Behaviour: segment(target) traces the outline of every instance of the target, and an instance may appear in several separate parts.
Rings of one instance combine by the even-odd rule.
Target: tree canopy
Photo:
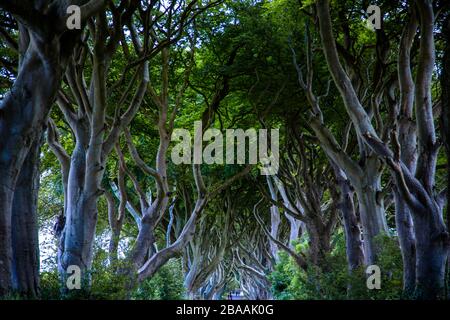
[[[450,83],[450,4],[444,0],[373,1],[287,0],[89,0],[0,1],[0,298],[67,299],[224,299],[237,289],[248,299],[446,299],[450,296],[448,186]],[[196,162],[196,144],[201,143],[200,158],[207,152],[219,162]],[[192,136],[187,149],[180,149],[180,128]],[[269,156],[277,172],[264,175]],[[67,20],[79,18],[80,28],[68,28]],[[71,5],[80,9],[79,17],[67,10]],[[173,156],[185,157],[190,161],[179,164]]]

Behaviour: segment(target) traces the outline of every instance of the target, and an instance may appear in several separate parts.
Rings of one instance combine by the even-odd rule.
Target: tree
[[[316,3],[323,49],[331,75],[341,95],[347,110],[359,137],[382,159],[388,164],[394,177],[397,190],[408,205],[414,225],[416,245],[416,296],[424,298],[435,298],[443,295],[445,262],[448,250],[448,232],[442,218],[443,204],[440,199],[441,195],[435,193],[434,184],[438,146],[436,140],[436,136],[433,113],[431,86],[435,55],[434,42],[434,9],[431,1],[417,1],[417,8],[420,19],[420,45],[418,59],[417,74],[415,82],[415,112],[417,124],[418,146],[418,167],[415,176],[400,157],[401,153],[395,133],[392,138],[393,150],[379,137],[371,123],[370,119],[362,105],[347,74],[341,65],[333,34],[328,0],[321,0]]]
[[[38,292],[37,270],[38,266],[37,248],[36,201],[37,184],[38,160],[39,153],[34,146],[39,145],[49,111],[57,92],[63,72],[74,47],[79,40],[80,32],[68,30],[66,26],[66,8],[71,5],[81,5],[81,19],[83,23],[104,5],[104,1],[40,1],[36,2],[28,1],[0,1],[0,7],[13,15],[18,22],[19,32],[17,48],[20,58],[16,79],[9,93],[2,99],[0,107],[0,131],[2,156],[0,162],[0,171],[3,181],[0,191],[0,241],[0,295],[5,295],[13,289],[30,296],[36,296]]]
[[[159,126],[161,140],[156,171],[150,171],[158,180],[158,198],[152,207],[147,208],[155,218],[166,211],[169,190],[167,182],[166,163],[166,153],[170,141],[169,136],[171,129],[165,125],[173,126],[173,119],[168,119],[169,47],[183,36],[186,26],[190,24],[198,14],[215,3],[200,8],[195,0],[187,4],[175,2],[165,5],[156,0],[144,9],[143,3],[122,1],[117,7],[113,4],[109,5],[110,14],[104,11],[98,14],[91,24],[83,45],[77,51],[79,59],[72,60],[66,75],[67,88],[70,92],[60,91],[58,104],[77,141],[69,162],[67,154],[59,145],[52,147],[60,161],[66,188],[66,221],[64,231],[61,236],[59,257],[61,274],[64,278],[68,266],[77,265],[84,271],[86,281],[92,262],[92,250],[97,220],[97,200],[103,192],[101,184],[104,174],[108,157],[117,143],[122,132],[132,121],[143,101],[147,90],[160,111]],[[137,241],[140,246],[134,251],[132,261],[138,265],[143,263],[146,251],[151,244],[151,237],[147,229],[150,222],[159,220],[145,218],[142,223],[140,235],[146,238]],[[161,91],[159,96],[150,82],[149,60],[159,54],[162,58]],[[117,71],[113,69],[114,57],[121,47],[124,55],[133,61],[125,66],[117,83],[108,88],[108,75]],[[108,114],[109,108],[108,95],[124,85],[125,76],[130,68],[136,68],[135,74],[121,95],[111,115]],[[88,58],[92,59],[91,76],[88,81],[84,70]],[[129,108],[121,114],[121,104],[127,101],[133,90],[134,94],[129,103]],[[140,84],[135,88],[131,85],[137,80]],[[144,30],[141,36],[138,31],[139,26]],[[140,20],[140,25],[135,24],[134,19]],[[78,109],[74,110],[72,105],[77,105]],[[168,31],[159,31],[164,27]],[[128,29],[129,37],[124,33]]]

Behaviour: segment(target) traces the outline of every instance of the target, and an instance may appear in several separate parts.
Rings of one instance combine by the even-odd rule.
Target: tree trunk
[[[4,98],[0,107],[0,175],[2,179],[0,190],[0,295],[6,294],[12,290],[12,272],[13,254],[11,238],[12,234],[11,224],[14,193],[23,163],[29,151],[31,144],[36,141],[44,126],[49,111],[58,87],[60,78],[59,65],[59,45],[55,39],[40,39],[30,33],[29,45],[22,59],[17,78],[9,94]],[[25,196],[20,193],[19,198]],[[37,87],[36,83],[42,84]]]
[[[221,300],[222,297],[225,291],[225,285],[224,285],[220,287],[215,289],[213,293],[212,300]]]
[[[278,207],[277,207],[273,205],[270,209],[271,217],[271,225],[270,232],[274,238],[278,239],[278,234],[279,226],[281,222],[280,215]],[[270,252],[275,262],[278,262],[279,260],[278,250],[278,246],[272,241],[271,240],[269,244],[270,248]]]
[[[313,222],[309,223],[306,223],[306,229],[309,236],[309,257],[314,265],[320,268],[326,268],[326,262],[327,254],[331,251],[330,238],[331,235],[327,233],[324,229],[318,226]]]
[[[289,222],[289,227],[290,225],[289,232],[289,247],[294,250],[294,245],[297,240],[298,240],[303,222],[299,220],[296,219],[290,215],[286,213],[285,215]]]
[[[354,185],[359,202],[361,223],[363,230],[363,242],[365,262],[366,265],[371,265],[376,264],[377,258],[381,248],[376,243],[376,236],[383,234],[388,234],[388,230],[385,215],[384,205],[380,199],[379,176],[377,173],[367,170],[367,176],[362,179],[362,183],[358,185]]]
[[[14,196],[12,214],[12,228],[13,272],[13,288],[20,294],[29,298],[36,298],[39,294],[39,248],[38,233],[37,208],[39,181],[39,164],[41,143],[42,139],[39,135],[31,147],[22,167],[16,186]]]
[[[380,162],[373,154],[368,157],[364,156],[364,167],[357,163],[345,152],[341,148],[328,128],[323,123],[318,116],[313,115],[309,119],[309,124],[315,133],[319,140],[322,148],[335,166],[342,170],[354,188],[357,196],[359,207],[363,237],[363,243],[365,264],[375,264],[376,258],[380,248],[376,247],[374,238],[378,235],[384,233],[388,233],[384,207],[381,197],[381,188],[380,181],[381,177]]]
[[[446,233],[441,230],[444,221],[435,221],[432,219],[440,213],[420,212],[412,212],[414,225],[422,226],[419,228],[415,228],[416,246],[416,298],[421,299],[444,299],[444,294],[445,265],[448,251]]]
[[[271,225],[270,232],[273,238],[277,239],[278,237],[279,226],[281,222],[280,212],[277,206],[273,205],[270,208]],[[277,193],[276,189],[275,189],[271,178],[268,175],[266,178],[272,200],[276,201],[278,200]],[[271,254],[275,261],[278,262],[279,258],[278,252],[278,248],[277,244],[272,241],[269,242],[270,250]]]
[[[450,216],[449,212],[450,200],[450,161],[449,163],[450,155],[450,132],[449,128],[450,120],[450,14],[448,14],[444,23],[444,28],[443,35],[445,35],[445,48],[442,65],[441,86],[442,90],[441,94],[442,96],[441,101],[442,105],[441,120],[441,129],[447,157],[447,200],[446,198],[447,206],[447,230],[450,230]],[[447,261],[447,287],[450,291],[450,258]],[[447,292],[447,298],[450,298],[450,292]],[[450,251],[447,256],[450,257]]]
[[[413,120],[414,98],[414,84],[411,66],[411,50],[416,34],[418,26],[416,9],[413,4],[410,9],[410,17],[408,23],[405,27],[402,36],[400,44],[398,62],[398,72],[400,95],[400,103],[399,108],[395,103],[392,107],[397,110],[396,115],[397,120],[398,138],[400,146],[400,157],[402,161],[413,174],[416,170],[417,164],[417,140],[416,127]],[[395,215],[396,227],[402,256],[403,266],[403,291],[405,297],[411,297],[415,289],[416,275],[416,254],[414,233],[411,215],[408,205],[400,194],[399,190],[394,187]],[[394,97],[394,92],[390,94]]]
[[[411,208],[411,213],[414,225],[416,240],[416,294],[418,298],[429,299],[435,299],[444,298],[445,261],[447,257],[449,236],[442,214],[443,209],[436,200],[435,191],[435,179],[438,145],[433,115],[432,90],[433,73],[435,66],[435,55],[434,26],[435,20],[433,4],[432,0],[422,0],[417,2],[420,19],[420,46],[416,78],[415,103],[418,143],[418,156],[416,177],[420,184],[422,193],[421,198],[425,197],[421,208],[417,206]],[[412,190],[414,194],[420,190]]]
[[[337,167],[336,165],[332,164],[334,169],[340,192],[339,208],[342,214],[344,229],[345,233],[346,249],[347,258],[349,271],[351,272],[364,264],[364,256],[361,238],[361,233],[356,216],[353,197],[354,197],[350,183],[346,178],[342,170]]]
[[[85,188],[86,172],[86,154],[85,141],[81,136],[77,136],[77,142],[71,160],[68,183],[67,199],[66,220],[64,230],[61,237],[61,250],[59,264],[60,271],[63,281],[67,276],[66,271],[69,266],[78,266],[81,270],[83,279],[86,285],[89,281],[87,273],[91,266],[92,262],[92,253],[97,217],[97,206],[98,194],[89,194]]]
[[[9,173],[8,167],[3,167],[0,163],[0,175],[5,178],[0,186],[0,296],[4,296],[11,292],[12,288],[12,258],[11,235],[11,205],[13,200],[12,177],[8,177]]]
[[[416,279],[416,255],[415,240],[412,222],[408,207],[397,191],[394,191],[395,211],[395,215],[396,227],[402,256],[403,266],[403,289],[405,297],[410,297],[414,291]]]
[[[115,230],[111,230],[111,237],[109,243],[108,252],[110,265],[114,266],[117,263],[118,259],[118,250],[120,238],[120,231]]]
[[[75,203],[69,203],[64,234],[64,250],[61,259],[61,267],[65,272],[69,266],[78,266],[82,272],[82,277],[85,281],[89,280],[87,272],[90,270],[92,264],[93,254],[93,245],[95,234],[97,215],[97,198],[93,198],[92,196],[81,194]]]

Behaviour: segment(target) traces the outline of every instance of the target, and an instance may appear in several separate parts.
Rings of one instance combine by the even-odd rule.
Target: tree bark
[[[270,214],[271,220],[270,218],[271,223],[270,232],[273,238],[278,239],[278,234],[279,226],[281,222],[280,213],[278,207],[273,204],[270,208]],[[278,201],[277,193],[273,185],[271,178],[267,176],[266,179],[269,189],[271,197],[274,201]],[[278,262],[279,258],[278,252],[278,248],[277,244],[270,240],[269,247],[270,245],[270,251],[275,261]]]
[[[59,268],[63,281],[66,276],[65,272],[69,266],[73,265],[77,266],[81,269],[84,280],[87,280],[85,272],[90,268],[92,261],[92,250],[95,231],[97,212],[96,204],[98,195],[93,194],[89,194],[85,188],[86,172],[86,163],[87,149],[88,131],[81,131],[86,127],[81,126],[80,131],[76,132],[77,141],[71,159],[68,180],[66,217],[64,230],[60,238],[62,252],[60,253]]]
[[[432,0],[422,0],[417,3],[420,19],[420,48],[416,79],[416,94],[415,109],[417,122],[418,144],[417,178],[430,198],[434,198],[435,176],[438,147],[436,137],[432,106],[432,95],[431,88],[435,57],[434,34],[434,24],[435,20]],[[435,199],[432,199],[425,210],[417,209],[411,211],[415,229],[416,243],[416,293],[418,298],[429,299],[443,298],[445,273],[445,264],[448,252],[449,236],[442,218],[443,207],[441,209]]]
[[[367,170],[364,177],[361,179],[362,184],[353,184],[357,195],[360,208],[360,216],[363,229],[363,242],[365,262],[366,265],[376,264],[381,249],[376,242],[376,237],[383,234],[388,235],[388,229],[385,214],[384,205],[380,196],[381,192],[379,171],[372,170]]]
[[[397,232],[402,256],[403,266],[403,291],[405,297],[411,297],[414,291],[416,279],[416,251],[412,220],[409,211],[409,209],[397,190],[394,191],[395,211],[395,219]]]
[[[442,64],[441,87],[442,92],[441,93],[442,97],[441,99],[442,107],[441,120],[440,122],[442,135],[447,157],[447,200],[446,198],[447,206],[447,230],[450,230],[450,216],[449,212],[450,200],[450,149],[450,131],[449,127],[450,121],[450,14],[448,14],[444,22],[443,34],[445,37],[445,46]],[[450,253],[449,251],[447,261],[447,288],[450,288]],[[447,298],[450,298],[450,292],[447,292]]]
[[[413,218],[414,226],[418,225],[422,227],[415,228],[416,248],[416,289],[415,294],[418,299],[444,299],[445,263],[448,252],[447,239],[444,233],[437,228],[441,222],[430,219],[430,214],[439,214],[439,210],[437,207],[434,212],[422,212],[418,214],[414,211]]]
[[[322,269],[327,269],[326,260],[327,256],[331,250],[331,235],[323,229],[318,227],[321,224],[309,223],[305,224],[309,239],[309,243],[308,252],[309,258],[314,265],[319,267]]]
[[[342,214],[345,234],[346,248],[348,267],[350,273],[364,264],[364,255],[361,238],[361,234],[355,210],[353,198],[354,198],[354,193],[349,182],[344,173],[340,168],[332,163],[339,189],[339,203],[338,207]]]
[[[39,170],[40,150],[42,139],[39,135],[36,141],[32,145],[23,165],[15,188],[12,213],[12,239],[13,261],[13,287],[16,292],[23,296],[30,298],[36,298],[39,294],[39,268],[40,264],[39,257],[38,225],[37,218],[37,207],[39,183]]]
[[[30,32],[29,44],[25,54],[22,59],[18,76],[9,94],[4,98],[0,107],[0,175],[2,179],[0,190],[0,295],[7,294],[12,288],[12,273],[13,253],[11,240],[12,232],[12,216],[14,193],[21,169],[33,142],[36,142],[45,125],[47,116],[59,84],[60,72],[59,44],[55,38],[43,39]],[[19,198],[24,196],[21,189]],[[37,87],[35,83],[43,84]]]
[[[400,156],[401,160],[407,167],[410,172],[415,173],[417,164],[417,140],[416,127],[413,119],[414,97],[414,83],[411,68],[411,48],[413,44],[417,30],[418,24],[416,17],[417,13],[413,4],[410,10],[410,17],[408,23],[405,27],[401,38],[398,61],[398,74],[400,94],[400,107],[394,106],[394,109],[398,109],[396,112],[398,136],[398,140],[400,145]],[[416,253],[414,233],[410,210],[407,203],[399,191],[394,188],[395,214],[396,227],[402,255],[403,265],[403,289],[405,297],[411,297],[414,291],[416,279],[415,260],[416,262]]]

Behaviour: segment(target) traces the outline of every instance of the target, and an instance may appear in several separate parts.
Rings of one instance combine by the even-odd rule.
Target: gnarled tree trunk
[[[14,195],[19,177],[30,180],[33,176],[25,177],[26,173],[33,173],[32,163],[36,163],[39,152],[30,149],[33,143],[37,144],[44,127],[48,113],[58,87],[60,79],[60,59],[59,54],[60,46],[58,39],[54,36],[43,38],[29,30],[29,43],[21,62],[19,73],[10,93],[4,98],[0,107],[0,174],[2,181],[0,188],[0,295],[7,294],[13,288],[12,277],[17,269],[12,265],[18,263],[13,260],[12,233],[13,209],[17,210],[13,221],[25,221],[29,218],[33,220],[31,216],[36,215],[35,206],[20,207],[17,201],[25,196],[29,198],[37,195],[26,194],[26,181],[21,180],[17,196]],[[15,228],[15,240],[24,241],[26,236],[16,232],[26,231],[27,226],[23,229]],[[34,261],[37,248],[28,252],[32,254],[27,258]],[[34,279],[24,286],[32,289],[36,280]],[[27,163],[24,169],[26,172],[21,176],[22,167],[28,155]],[[16,254],[24,258],[25,251],[21,253],[15,250]],[[26,246],[35,246],[34,240]],[[28,191],[35,191],[30,184]],[[21,275],[21,281],[26,281]],[[43,84],[36,87],[36,83]],[[15,198],[16,204],[12,205]],[[22,219],[23,215],[29,216]],[[33,227],[32,223],[27,227]]]
[[[339,167],[332,163],[339,189],[339,202],[338,207],[342,215],[345,234],[346,248],[347,259],[349,271],[351,272],[364,264],[364,255],[362,246],[361,235],[357,218],[355,211],[354,200],[354,192],[351,187],[350,183],[344,173]]]
[[[39,166],[40,150],[42,139],[38,136],[31,148],[24,162],[15,188],[12,213],[12,239],[13,261],[13,287],[15,291],[24,296],[31,298],[36,298],[39,294],[39,268],[40,264],[39,257],[38,225],[37,218],[37,208],[39,181]]]

